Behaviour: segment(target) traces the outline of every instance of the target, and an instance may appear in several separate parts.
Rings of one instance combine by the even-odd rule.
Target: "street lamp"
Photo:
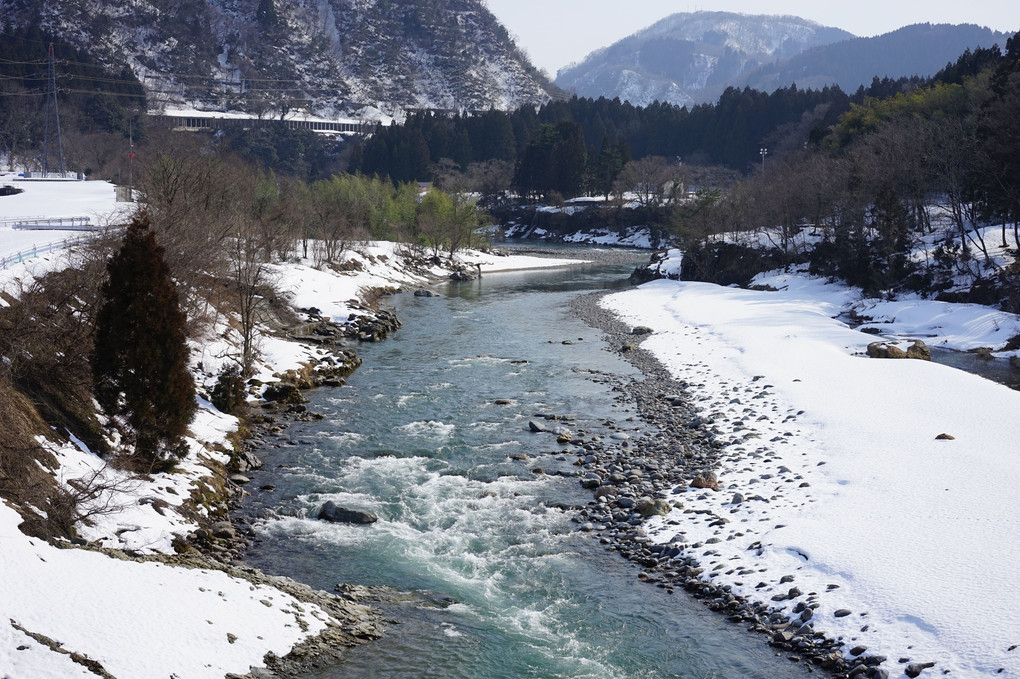
[[[765,157],[766,157],[768,153],[768,149],[764,147],[760,148],[760,153],[762,161],[762,172],[764,172],[765,166]]]

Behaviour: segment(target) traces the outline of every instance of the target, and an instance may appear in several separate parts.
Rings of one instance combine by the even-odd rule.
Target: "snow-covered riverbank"
[[[75,438],[61,444],[62,431],[51,441],[38,441],[59,461],[52,473],[65,488],[102,484],[108,488],[83,508],[91,514],[89,525],[79,524],[79,535],[94,545],[141,555],[167,555],[167,563],[121,560],[96,551],[56,547],[20,532],[20,515],[0,499],[0,677],[25,678],[96,676],[88,663],[117,677],[156,677],[221,678],[228,673],[242,674],[266,664],[267,653],[281,656],[324,632],[360,638],[374,635],[372,618],[359,605],[337,602],[335,609],[289,592],[292,586],[252,573],[204,566],[200,558],[188,568],[173,555],[185,536],[199,529],[198,516],[179,510],[191,494],[214,497],[227,461],[228,436],[237,429],[238,419],[218,412],[202,398],[188,441],[190,452],[175,472],[137,478],[109,467]],[[306,260],[273,265],[282,291],[296,307],[317,307],[331,320],[343,323],[354,309],[364,314],[363,300],[371,289],[420,286],[450,271],[409,273],[390,242],[363,245],[348,256],[359,263],[347,274],[317,270]],[[26,193],[0,199],[0,218],[46,214],[62,205],[69,186],[61,183],[25,184]],[[235,351],[225,322],[219,324],[206,337],[191,341],[198,384],[208,386]],[[317,355],[317,348],[267,335],[259,374],[265,381]],[[8,291],[73,262],[73,249],[12,264],[2,275]],[[470,253],[463,258],[472,269],[477,262],[483,272],[559,265],[573,261]],[[0,252],[14,251],[34,237],[52,236],[52,232],[8,231],[0,233]],[[114,210],[112,186],[102,186],[106,209]],[[73,183],[73,188],[94,190],[101,183]],[[191,507],[208,517],[208,506]]]
[[[267,653],[283,656],[297,644],[310,639],[338,621],[316,605],[302,602],[269,584],[256,585],[216,570],[118,560],[93,551],[57,548],[20,533],[18,513],[0,501],[0,597],[3,613],[14,624],[0,626],[0,676],[33,677],[93,676],[88,668],[68,653],[88,657],[116,677],[172,676],[221,678],[227,673],[247,673],[251,667],[262,667]],[[59,459],[60,467],[53,471],[62,484],[93,479],[111,486],[94,504],[106,506],[79,530],[83,538],[100,546],[143,554],[174,554],[176,541],[200,528],[196,520],[175,511],[193,491],[208,485],[203,478],[227,463],[227,436],[238,427],[236,418],[221,414],[204,401],[188,438],[191,452],[175,473],[136,479],[111,468],[74,439],[67,443],[39,441]],[[420,286],[431,282],[429,276],[408,273],[389,243],[375,243],[349,256],[361,263],[360,271],[347,275],[317,270],[304,261],[274,266],[284,292],[294,306],[315,306],[331,319],[342,323],[372,289]],[[295,368],[319,353],[317,347],[267,335],[260,376],[271,381],[273,373]],[[561,265],[576,261],[470,252],[463,259],[487,272]],[[226,363],[230,343],[212,332],[206,341],[193,342],[195,363],[204,359],[204,371]],[[31,267],[40,274],[58,263],[54,260]],[[39,640],[43,637],[60,642],[60,649]],[[198,379],[211,379],[215,372],[205,372]],[[23,264],[18,275],[32,275]],[[437,268],[433,275],[449,274]]]
[[[998,347],[1020,331],[1020,318],[981,307],[911,300],[895,302],[862,301],[855,291],[799,275],[771,275],[755,281],[773,293],[663,280],[605,298],[604,305],[629,323],[655,329],[641,347],[655,355],[689,390],[722,446],[718,471],[720,493],[690,489],[678,496],[686,508],[649,521],[645,528],[655,541],[682,545],[686,556],[697,556],[708,577],[749,598],[792,612],[798,602],[812,605],[812,629],[843,640],[845,653],[885,654],[890,677],[902,676],[911,663],[937,663],[928,673],[965,677],[1020,676],[1020,634],[1014,614],[1020,603],[1014,580],[1020,550],[1014,538],[1020,525],[1019,393],[967,373],[923,361],[868,359],[862,355],[874,336],[852,330],[834,317],[855,307],[886,332],[923,338],[928,344],[959,348]],[[803,594],[786,600],[794,587]]]

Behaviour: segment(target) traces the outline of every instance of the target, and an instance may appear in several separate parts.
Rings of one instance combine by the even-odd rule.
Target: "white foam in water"
[[[407,395],[402,395],[397,398],[396,403],[397,407],[400,408],[404,407],[406,404],[415,399],[421,398],[421,396],[417,394],[405,394]]]
[[[413,436],[427,437],[431,439],[437,438],[446,439],[452,436],[456,429],[456,425],[430,420],[423,420],[410,423],[396,428],[398,430]]]
[[[320,437],[335,442],[341,446],[345,446],[363,441],[365,439],[365,435],[354,432],[331,432]]]
[[[453,624],[449,623],[442,623],[442,631],[445,636],[452,638],[457,638],[462,637],[465,635],[458,630]]]

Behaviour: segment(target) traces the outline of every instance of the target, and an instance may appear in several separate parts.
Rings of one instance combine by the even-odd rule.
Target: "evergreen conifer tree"
[[[103,301],[96,320],[95,343],[92,365],[97,399],[109,416],[122,416],[132,429],[135,452],[131,462],[136,469],[151,471],[168,464],[185,453],[183,438],[196,410],[195,386],[188,369],[186,317],[180,308],[176,288],[163,257],[163,248],[156,244],[146,213],[139,213],[129,225],[122,248],[108,263],[109,278],[103,287]]]

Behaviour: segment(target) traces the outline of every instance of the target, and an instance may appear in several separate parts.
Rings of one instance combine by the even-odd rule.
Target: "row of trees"
[[[606,167],[600,160],[604,147],[626,149],[627,160],[650,156],[679,157],[701,165],[720,165],[743,171],[753,164],[763,143],[778,151],[803,145],[804,139],[836,122],[853,101],[863,101],[871,91],[891,87],[890,81],[877,81],[851,98],[836,87],[805,91],[793,85],[768,94],[750,89],[728,88],[717,103],[686,107],[657,103],[642,108],[619,100],[574,98],[567,101],[551,102],[537,110],[529,106],[510,113],[494,111],[465,116],[423,112],[410,115],[403,125],[378,129],[354,162],[362,171],[403,181],[431,179],[436,162],[447,158],[464,171],[472,164],[499,160],[511,162],[518,168],[517,187],[545,195],[553,190],[568,196],[605,193]],[[569,161],[573,178],[564,182],[556,170]],[[564,146],[562,155],[549,152],[556,143]]]

